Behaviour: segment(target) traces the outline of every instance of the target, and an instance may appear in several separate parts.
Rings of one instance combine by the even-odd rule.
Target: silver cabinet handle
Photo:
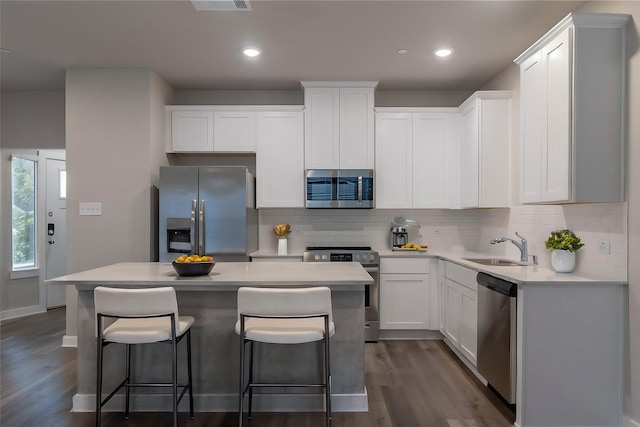
[[[363,182],[363,178],[362,176],[358,176],[358,203],[361,204],[362,204],[362,200]]]
[[[196,253],[198,244],[197,239],[198,230],[197,211],[197,200],[193,198],[191,205],[191,216],[190,239],[191,253]]]
[[[200,204],[199,215],[199,227],[198,238],[199,242],[198,247],[198,254],[202,256],[206,253],[205,242],[205,200],[201,200]]]

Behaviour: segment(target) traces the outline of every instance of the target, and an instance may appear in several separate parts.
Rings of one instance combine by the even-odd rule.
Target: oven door
[[[373,283],[370,285],[365,285],[365,342],[377,342],[379,338],[379,266],[363,266],[373,279]]]

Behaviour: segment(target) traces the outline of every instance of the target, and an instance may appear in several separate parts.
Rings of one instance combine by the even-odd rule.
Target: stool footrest
[[[252,383],[254,384],[249,384],[248,383],[247,388],[252,387],[321,387],[323,388],[327,386],[324,384],[299,384],[281,383],[283,384],[275,383]]]

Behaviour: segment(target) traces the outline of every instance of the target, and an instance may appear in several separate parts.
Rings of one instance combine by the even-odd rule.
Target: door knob
[[[55,242],[52,240],[48,240],[49,245],[50,244],[54,244]]]

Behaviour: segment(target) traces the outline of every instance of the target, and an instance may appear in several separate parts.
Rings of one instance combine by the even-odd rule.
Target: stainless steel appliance
[[[194,253],[211,255],[218,261],[248,261],[250,253],[258,249],[258,216],[255,207],[255,179],[248,171],[246,167],[230,166],[211,167],[183,166],[160,167],[159,204],[158,226],[159,230],[158,253],[160,262],[170,262],[182,253]]]
[[[312,246],[307,248],[303,255],[303,262],[359,262],[373,278],[373,284],[365,286],[365,342],[377,342],[379,335],[379,257],[378,252],[371,250],[371,247],[319,246]]]
[[[374,198],[374,171],[369,169],[347,169],[339,170],[317,169],[306,170],[305,185],[306,197],[305,208],[356,208],[371,209],[375,207]]]
[[[392,248],[400,247],[408,243],[408,232],[406,227],[400,226],[391,226],[392,242]]]
[[[479,272],[477,276],[478,290],[478,340],[477,367],[478,371],[499,394],[509,403],[515,404],[516,394],[516,325],[517,285],[513,283]]]

